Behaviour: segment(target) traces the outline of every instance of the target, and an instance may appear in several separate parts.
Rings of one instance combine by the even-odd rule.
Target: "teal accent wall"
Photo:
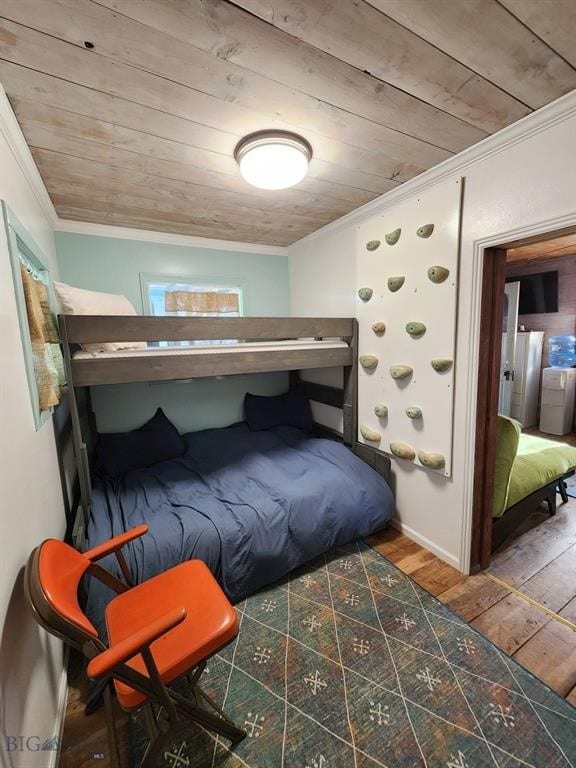
[[[157,244],[149,242],[56,232],[55,239],[60,281],[85,289],[124,294],[133,304],[138,312],[143,312],[140,275],[145,274],[221,279],[224,283],[242,285],[245,315],[255,316],[286,316],[290,315],[288,257],[284,256],[213,250],[206,248]],[[243,419],[242,406],[244,394],[248,391],[258,394],[278,394],[288,387],[287,373],[273,373],[193,380],[188,382],[147,383],[92,387],[92,397],[99,431],[121,431],[138,427],[152,415],[159,405],[182,432],[227,425]]]

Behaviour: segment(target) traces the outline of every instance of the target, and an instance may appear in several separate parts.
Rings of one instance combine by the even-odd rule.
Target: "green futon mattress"
[[[507,509],[530,494],[576,467],[576,448],[566,444],[530,435],[521,434],[516,455],[512,469],[506,504]]]

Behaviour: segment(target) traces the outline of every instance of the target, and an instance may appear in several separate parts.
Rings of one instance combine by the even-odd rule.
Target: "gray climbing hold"
[[[452,367],[454,361],[447,359],[434,359],[430,362],[434,370],[440,373],[448,372]]]
[[[443,282],[448,278],[449,274],[449,269],[439,265],[435,265],[430,267],[427,271],[428,277],[433,283],[439,284]]]
[[[418,451],[418,458],[421,464],[426,467],[432,469],[439,470],[445,468],[445,458],[442,454],[438,453],[429,453],[422,451]]]
[[[388,245],[395,245],[398,241],[400,237],[401,233],[401,228],[398,228],[385,235],[385,240]]]
[[[358,290],[358,295],[361,300],[365,302],[369,301],[371,298],[373,294],[373,289],[369,287],[363,287]]]
[[[388,416],[388,407],[384,404],[377,404],[374,408],[374,414],[380,418],[384,418]]]
[[[407,323],[405,327],[408,334],[414,338],[419,338],[423,336],[426,331],[426,326],[422,322],[412,321]]]
[[[359,357],[359,361],[362,367],[367,370],[372,370],[376,368],[378,364],[378,358],[373,355],[363,355]]]
[[[396,441],[390,443],[390,449],[393,454],[398,457],[409,461],[413,461],[416,455],[415,450],[409,445],[402,442]]]
[[[409,377],[413,372],[413,368],[409,366],[405,365],[395,365],[390,368],[390,373],[393,379],[403,379]]]
[[[376,431],[372,429],[365,425],[361,425],[360,429],[362,437],[369,441],[374,442],[381,442],[381,435]]]
[[[366,243],[366,249],[369,251],[374,251],[380,246],[381,242],[380,240],[371,240]]]
[[[434,224],[427,224],[418,228],[418,229],[416,234],[421,238],[425,239],[430,237],[434,229]]]
[[[381,321],[374,322],[371,327],[373,331],[376,335],[380,335],[384,334],[386,328],[385,323]]]
[[[421,408],[415,406],[411,406],[406,409],[406,415],[411,419],[418,419],[422,418],[422,412]]]
[[[405,281],[405,276],[397,276],[393,277],[389,277],[387,283],[388,287],[391,292],[395,292],[399,290],[403,285]]]

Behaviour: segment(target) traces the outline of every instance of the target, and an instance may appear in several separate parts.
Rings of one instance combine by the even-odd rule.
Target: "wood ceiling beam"
[[[269,79],[386,127],[397,130],[453,152],[458,152],[485,137],[487,132],[466,123],[414,97],[408,93],[385,83],[335,57],[283,32],[233,4],[218,0],[145,0],[96,0],[102,5],[225,61],[255,73],[262,73]]]
[[[206,227],[183,219],[178,221],[168,220],[157,215],[150,211],[138,209],[96,211],[89,207],[82,207],[80,200],[77,206],[58,206],[58,213],[62,219],[83,222],[177,234],[219,239],[231,241],[249,242],[267,245],[286,246],[298,239],[293,233],[265,232],[261,233],[252,229],[248,230],[237,228],[235,224],[229,223],[224,227],[213,225]]]
[[[539,0],[498,0],[502,5],[531,30],[570,64],[576,68],[576,3],[572,0],[556,0],[552,3]]]
[[[401,0],[366,0],[376,9],[440,49],[476,73],[530,107],[536,109],[576,88],[576,70],[532,32],[496,0],[469,0],[465,2],[450,0]],[[545,6],[549,17],[555,17],[555,2],[546,3],[540,2],[540,8]],[[576,30],[575,25],[572,30],[572,48],[576,47],[574,41]]]
[[[420,99],[473,125],[491,133],[529,113],[530,108],[460,63],[433,45],[402,26],[365,2],[335,2],[328,0],[234,0],[234,4],[241,7],[289,34],[415,96]]]
[[[72,72],[75,82],[122,97],[129,93],[131,100],[213,126],[234,125],[241,135],[271,127],[300,131],[314,147],[321,135],[379,156],[388,162],[391,177],[402,175],[404,163],[423,169],[447,159],[453,153],[332,106],[232,64],[85,0],[56,0],[38,5],[34,0],[4,0],[2,13],[18,21],[3,21],[4,32],[0,40],[0,57],[69,80]],[[88,51],[76,42],[88,34],[96,47]]]

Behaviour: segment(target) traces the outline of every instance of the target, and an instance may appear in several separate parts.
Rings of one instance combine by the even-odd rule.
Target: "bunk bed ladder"
[[[86,537],[86,532],[90,514],[91,485],[88,452],[86,443],[83,438],[82,429],[75,388],[73,384],[71,362],[70,345],[68,341],[66,324],[62,316],[59,320],[60,337],[63,350],[64,367],[68,386],[68,393],[72,426],[73,449],[78,471],[78,476],[80,491],[80,501],[72,529],[72,540],[77,549],[83,549]]]

